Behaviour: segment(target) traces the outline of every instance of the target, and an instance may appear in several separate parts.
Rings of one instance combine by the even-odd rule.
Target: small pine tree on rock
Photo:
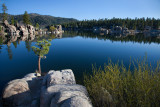
[[[40,64],[41,58],[46,58],[46,56],[44,55],[48,54],[49,50],[49,48],[51,45],[50,40],[51,42],[50,38],[49,40],[42,39],[44,40],[39,41],[38,40],[36,44],[37,46],[38,47],[32,46],[32,49],[34,52],[38,57],[39,58],[38,63],[38,73],[41,74],[41,68]]]

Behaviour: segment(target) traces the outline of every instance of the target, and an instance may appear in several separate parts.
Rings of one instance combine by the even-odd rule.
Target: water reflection
[[[63,38],[68,37],[83,36],[81,37],[88,38],[98,38],[100,40],[109,40],[116,41],[127,42],[127,41],[143,43],[153,43],[151,42],[158,43],[159,45],[160,41],[160,35],[156,35],[152,36],[152,35],[146,33],[142,34],[131,35],[125,34],[127,35],[122,34],[110,35],[98,34],[91,32],[86,32],[82,31],[84,32],[72,31],[65,31],[64,35],[63,33]],[[0,45],[6,45],[10,46],[10,45],[12,42],[15,48],[17,47],[17,42],[19,45],[20,41],[25,41],[26,47],[28,50],[29,52],[30,50],[30,46],[32,42],[36,42],[37,40],[48,39],[62,38],[62,33],[61,33],[57,35],[40,35],[36,36],[32,35],[14,36],[0,36]],[[2,49],[2,46],[1,47]]]
[[[25,41],[25,44],[28,51],[29,53],[31,50],[31,41]]]
[[[17,41],[13,42],[12,42],[15,48],[17,48]]]
[[[3,46],[1,44],[0,46],[0,52],[1,54],[1,50]]]
[[[76,31],[78,32],[68,31],[70,32],[65,32],[63,36],[64,37],[68,37],[66,36],[73,37],[76,35],[83,36],[81,37],[87,38],[91,38],[95,39],[96,38],[100,40],[110,40],[114,42],[115,41],[127,42],[131,42],[146,43],[158,43],[159,45],[160,41],[160,35],[155,35],[153,36],[149,34],[145,33],[141,33],[134,35],[130,35],[126,34],[125,36],[125,34],[121,35],[123,34],[109,35],[104,35],[103,33],[103,35],[90,32],[80,32]]]
[[[7,49],[8,55],[10,60],[12,60],[13,56],[13,54],[10,46],[7,45]]]
[[[22,37],[17,37],[17,41],[14,39],[15,37],[10,38],[7,36],[0,36],[0,51],[1,49],[0,58],[0,80],[2,83],[0,87],[3,87],[8,81],[22,77],[28,73],[35,72],[35,69],[37,69],[37,59],[34,54],[30,47],[34,45],[37,40],[45,39],[55,39],[50,43],[52,43],[49,53],[47,55],[47,59],[42,61],[41,65],[42,67],[42,72],[47,72],[50,70],[73,69],[74,73],[77,81],[82,81],[83,73],[85,72],[89,73],[92,69],[92,64],[96,64],[97,67],[102,66],[107,62],[108,58],[112,60],[115,64],[118,60],[123,61],[124,65],[128,68],[131,58],[136,58],[143,57],[147,52],[147,57],[148,61],[154,65],[160,58],[160,44],[159,46],[160,40],[156,36],[152,37],[145,36],[144,34],[139,34],[134,36],[128,35],[129,36],[121,35],[103,35],[95,34],[91,32],[66,32],[62,35],[39,35],[34,38],[30,39],[30,37],[26,37],[25,41],[22,41]],[[54,38],[63,38],[61,39],[56,39]],[[12,59],[12,61],[9,60]]]
[[[29,53],[31,50],[32,41],[33,42],[37,42],[37,40],[48,39],[62,38],[70,37],[81,36],[85,38],[91,38],[93,39],[98,38],[100,40],[111,40],[112,42],[116,41],[127,42],[132,42],[145,43],[149,43],[149,44],[153,42],[154,43],[160,43],[160,37],[159,35],[155,36],[154,34],[154,36],[144,33],[145,34],[128,35],[129,34],[125,35],[123,34],[109,35],[99,34],[91,32],[86,32],[71,31],[67,32],[64,32],[63,37],[61,33],[57,35],[37,35],[39,36],[31,35],[15,36],[0,36],[0,54],[2,51],[3,45],[7,45],[7,48],[6,48],[10,61],[13,57],[13,54],[10,46],[12,43],[14,47],[17,48],[17,44],[20,44],[20,41],[25,41],[25,46]]]
[[[62,38],[62,33],[60,33],[56,35],[37,35],[39,36],[31,35],[16,36],[12,36],[6,35],[7,36],[1,35],[0,36],[0,53],[2,52],[1,50],[3,49],[3,45],[6,45],[7,46],[6,49],[7,52],[10,60],[12,60],[13,56],[13,53],[11,49],[11,45],[12,43],[14,47],[17,48],[17,44],[20,44],[21,41],[25,41],[25,46],[29,53],[31,50],[32,41],[33,42],[37,42],[39,40],[45,39],[49,39]]]

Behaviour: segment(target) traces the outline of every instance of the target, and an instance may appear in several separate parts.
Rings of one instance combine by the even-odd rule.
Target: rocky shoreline
[[[66,70],[56,71],[52,70],[48,72],[45,76],[38,77],[37,78],[36,73],[32,73],[28,74],[21,79],[19,79],[13,80],[8,83],[7,84],[3,92],[2,100],[3,106],[16,107],[92,107],[92,105],[90,99],[89,99],[87,91],[85,87],[81,85],[76,84],[75,78],[72,70],[70,69],[64,69]]]
[[[21,24],[17,23],[14,25],[9,24],[7,20],[3,21],[5,22],[0,22],[1,34],[2,35],[16,36],[18,37],[23,36],[30,35],[30,37],[35,37],[35,35],[39,35],[52,34],[59,34],[65,32],[62,30],[62,26],[60,25],[56,25],[54,30],[53,31],[49,31],[46,29],[39,29],[31,25],[27,24],[28,25],[22,25],[24,24],[20,25]]]

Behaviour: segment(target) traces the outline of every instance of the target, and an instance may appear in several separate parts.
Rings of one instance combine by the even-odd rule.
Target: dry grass
[[[147,63],[146,60],[140,61],[135,61],[131,64],[130,65],[128,69],[122,64],[119,65],[118,63],[115,64],[111,62],[111,60],[110,59],[109,63],[104,65],[104,69],[101,68],[101,66],[98,70],[97,68],[93,66],[92,75],[84,75],[84,83],[87,89],[91,99],[94,106],[101,107],[110,107],[114,106],[123,107],[142,107],[140,106],[147,107],[151,107],[151,106],[155,107],[159,107],[160,105],[160,71],[159,73],[160,68],[160,64],[158,61],[157,66],[157,67],[153,69],[152,66]],[[132,66],[134,67],[131,71],[130,67]]]

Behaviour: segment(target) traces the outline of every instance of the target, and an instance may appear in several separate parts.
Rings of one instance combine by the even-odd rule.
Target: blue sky
[[[139,17],[137,18],[144,17],[151,17],[160,18],[160,0],[0,0],[0,5],[2,5],[2,3],[5,3],[8,9],[8,13],[16,15],[17,14],[23,14],[25,10],[26,11],[29,13],[38,13],[44,15],[50,15],[58,17],[75,18],[80,20],[87,19],[92,19],[111,18],[115,17],[118,18],[125,18],[127,17],[132,18]]]

